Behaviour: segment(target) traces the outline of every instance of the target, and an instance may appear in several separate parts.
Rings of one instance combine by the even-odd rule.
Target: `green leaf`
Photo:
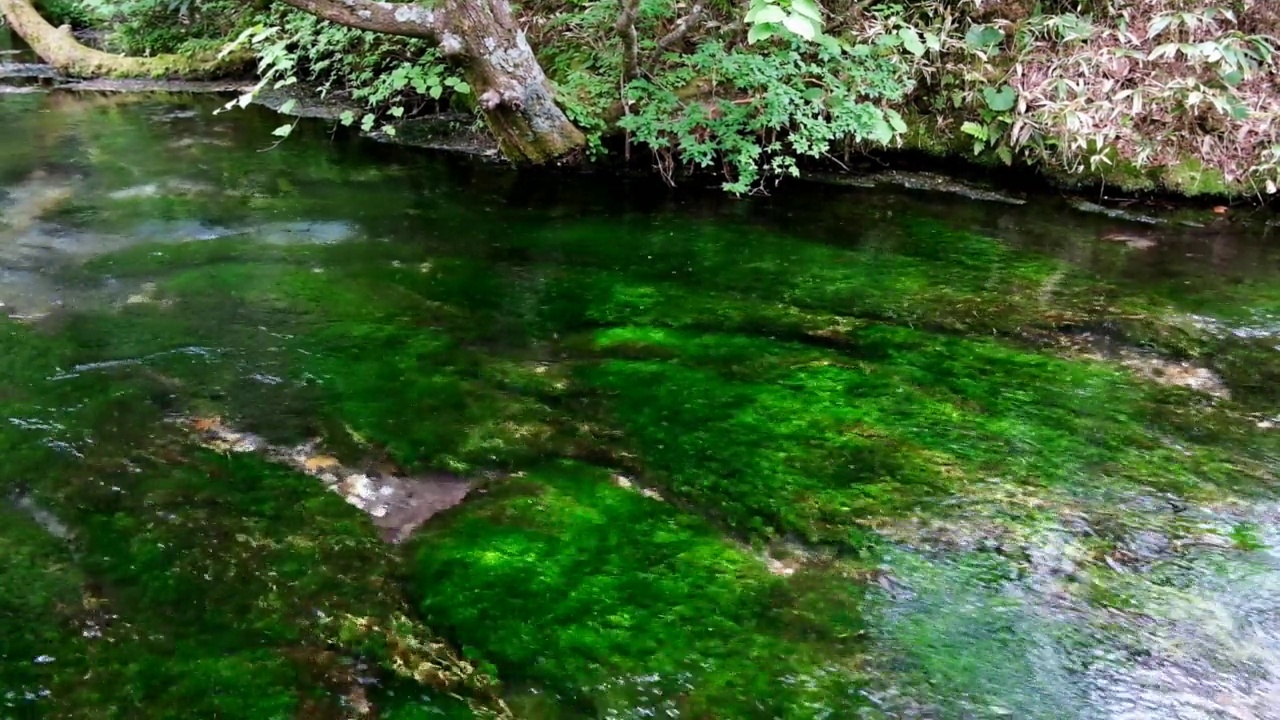
[[[747,40],[750,45],[760,41],[769,39],[776,34],[777,26],[770,24],[758,24],[752,26],[749,31]]]
[[[877,114],[867,135],[872,141],[878,144],[887,144],[893,140],[894,134],[890,125],[887,121],[883,114]]]
[[[981,50],[989,48],[1001,42],[1005,38],[1005,33],[997,27],[991,25],[975,24],[966,32],[965,41],[971,48]]]
[[[822,9],[812,0],[792,0],[791,5],[792,12],[809,18],[817,24],[822,24]]]
[[[754,24],[773,23],[782,23],[788,15],[783,9],[775,5],[767,5],[760,10],[755,16],[753,20]]]
[[[745,17],[745,21],[749,24],[753,24],[757,22],[757,17],[760,12],[769,7],[773,7],[773,3],[768,0],[753,0],[749,9]]]
[[[886,109],[885,113],[890,125],[896,133],[900,134],[908,131],[908,127],[905,121],[899,113],[892,109]]]
[[[985,140],[988,135],[986,128],[980,124],[970,121],[965,121],[961,127],[961,132],[971,136],[980,140]]]
[[[396,137],[396,128],[393,126],[388,124],[383,126],[382,131],[385,134],[390,137]]]
[[[904,47],[915,56],[919,57],[925,55],[926,49],[919,35],[914,28],[908,27],[904,27],[899,30],[898,34],[902,39]]]
[[[783,20],[783,24],[788,30],[806,40],[812,40],[816,38],[821,28],[809,18],[795,14],[789,14]]]
[[[297,104],[296,99],[290,98],[281,105],[278,111],[280,114],[287,115],[293,111]]]
[[[361,129],[365,132],[369,132],[372,128],[376,119],[372,113],[366,113],[361,120]]]
[[[998,89],[991,87],[984,88],[982,92],[985,101],[989,109],[996,112],[1006,112],[1013,109],[1017,98],[1017,93],[1015,89],[1007,84]]]
[[[284,124],[272,131],[272,135],[283,138],[287,138],[291,133],[294,127],[294,124]]]
[[[464,95],[469,94],[471,91],[469,84],[465,82],[460,81],[454,86],[454,90],[457,94]]]
[[[355,117],[352,111],[348,110],[341,113],[339,120],[340,123],[345,126],[349,126],[353,124]]]
[[[802,94],[802,97],[807,100],[812,101],[820,101],[825,97],[826,92],[823,88],[815,87],[806,89]]]
[[[1013,164],[1013,157],[1012,150],[1007,145],[1003,145],[996,150],[998,156],[1006,166]]]
[[[844,51],[844,47],[839,39],[829,35],[823,34],[818,37],[816,42],[834,55],[839,55]]]
[[[391,116],[397,118],[401,118],[404,114],[404,108],[400,106],[395,106],[388,111]]]

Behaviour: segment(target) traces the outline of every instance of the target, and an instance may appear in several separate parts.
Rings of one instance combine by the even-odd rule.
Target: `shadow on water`
[[[1280,460],[1280,248],[1266,219],[1186,209],[1151,222],[1079,211],[1065,198],[1031,198],[1019,205],[917,190],[793,185],[768,197],[738,202],[710,192],[576,172],[539,173],[367,144],[307,123],[276,147],[269,113],[218,114],[202,99],[51,93],[0,98],[0,302],[8,315],[0,339],[0,587],[0,717],[275,717],[786,718],[1278,718],[1276,472]]]

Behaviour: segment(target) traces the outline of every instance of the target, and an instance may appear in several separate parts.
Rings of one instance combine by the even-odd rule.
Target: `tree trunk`
[[[431,39],[439,44],[442,54],[460,64],[488,126],[506,157],[514,162],[541,163],[570,154],[584,145],[585,139],[556,103],[554,92],[526,38],[511,17],[508,0],[445,0],[435,9],[414,4],[378,2],[371,0],[282,0],[293,7],[340,24],[378,32]]]
[[[0,0],[0,14],[11,28],[47,63],[59,71],[73,77],[105,77],[110,78],[143,77],[197,79],[225,73],[244,63],[242,58],[226,58],[219,60],[202,60],[173,55],[163,55],[149,58],[121,56],[96,50],[80,44],[73,36],[69,28],[56,28],[46,21],[32,5],[30,0]]]
[[[295,8],[346,26],[390,34],[431,39],[439,44],[443,54],[460,64],[488,126],[506,157],[514,162],[539,164],[571,154],[585,144],[585,138],[556,104],[554,92],[524,35],[510,16],[508,0],[444,0],[440,8],[430,8],[411,3],[391,3],[372,0],[282,0]],[[0,11],[11,27],[48,63],[66,74],[81,77],[204,77],[227,67],[173,55],[148,58],[125,57],[95,50],[79,44],[67,29],[53,28],[33,7],[30,0],[0,0]]]

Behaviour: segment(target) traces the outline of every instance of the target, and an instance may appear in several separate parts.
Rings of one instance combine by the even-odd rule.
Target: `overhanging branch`
[[[282,0],[286,4],[329,21],[353,28],[395,35],[439,40],[446,29],[441,11],[413,3],[399,3],[377,2],[373,0]]]

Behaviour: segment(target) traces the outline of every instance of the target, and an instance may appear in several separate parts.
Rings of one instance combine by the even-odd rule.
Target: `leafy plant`
[[[834,144],[849,138],[881,144],[891,143],[907,127],[899,115],[883,103],[901,97],[908,88],[900,65],[876,55],[870,47],[820,43],[802,45],[796,40],[785,50],[761,53],[708,41],[673,70],[652,80],[635,80],[628,89],[628,98],[639,110],[619,123],[639,142],[651,148],[668,178],[677,162],[699,168],[718,168],[725,178],[724,189],[739,194],[757,189],[765,178],[799,174],[798,160],[826,156]]]
[[[393,136],[397,119],[439,109],[454,98],[471,94],[470,85],[443,62],[435,46],[424,41],[390,37],[340,26],[291,9],[278,9],[257,24],[243,31],[223,52],[242,47],[253,47],[258,57],[259,84],[250,92],[227,106],[244,105],[265,88],[280,89],[302,81],[315,83],[321,96],[350,100],[367,108],[362,114],[346,110],[339,119],[343,125],[357,125],[367,133],[380,124],[380,131]],[[285,124],[276,129],[277,136],[287,137],[293,124]],[[281,110],[287,114],[293,105],[287,100]]]
[[[824,27],[821,8],[812,0],[753,0],[744,20],[750,27],[747,40],[750,44],[776,37],[786,37],[791,36],[808,41],[818,40],[822,35]]]

